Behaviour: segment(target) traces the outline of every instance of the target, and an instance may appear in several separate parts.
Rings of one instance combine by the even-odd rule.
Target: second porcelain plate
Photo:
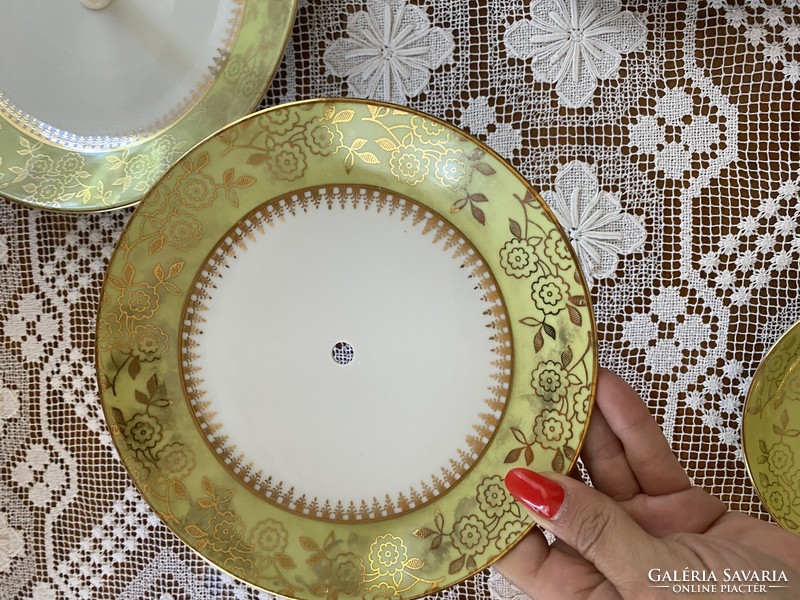
[[[115,251],[104,286],[97,330],[98,369],[104,411],[120,454],[142,494],[175,533],[213,564],[253,585],[286,597],[416,597],[449,586],[486,567],[518,541],[532,524],[502,485],[505,472],[515,466],[567,471],[574,462],[583,439],[593,399],[597,369],[594,324],[587,291],[571,247],[537,193],[486,147],[438,120],[382,103],[320,100],[284,106],[257,113],[226,128],[191,151],[154,188],[134,214]]]
[[[246,114],[256,107],[280,62],[294,20],[296,0],[114,0],[102,10],[89,10],[78,0],[19,0],[4,3],[0,31],[5,50],[0,54],[0,195],[30,206],[69,212],[109,210],[138,202],[162,174],[191,147],[221,127]]]
[[[760,497],[775,520],[787,530],[800,534],[800,322],[786,332],[767,353],[757,371],[749,390],[743,413],[743,447],[749,474]]]

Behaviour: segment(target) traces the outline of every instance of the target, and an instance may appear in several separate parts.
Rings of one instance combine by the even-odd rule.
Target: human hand
[[[598,380],[596,407],[590,421],[582,456],[596,489],[565,476],[547,472],[544,476],[525,469],[511,469],[506,478],[506,487],[542,527],[556,536],[556,542],[549,547],[543,533],[536,528],[495,565],[507,579],[535,600],[582,599],[659,599],[671,597],[675,576],[703,578],[707,581],[677,581],[678,585],[695,586],[687,598],[728,595],[741,598],[767,591],[767,598],[800,598],[800,537],[752,516],[728,510],[720,500],[691,485],[688,477],[671,450],[659,427],[636,392],[610,371],[601,370]],[[756,570],[759,582],[726,580],[727,576],[750,576]],[[764,582],[762,571],[768,571],[773,581]],[[660,579],[668,573],[669,581],[654,582],[647,577]],[[712,572],[716,581],[708,580]]]

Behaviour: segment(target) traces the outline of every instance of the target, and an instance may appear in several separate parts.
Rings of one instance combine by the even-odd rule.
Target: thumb
[[[538,524],[578,552],[589,561],[618,589],[638,586],[645,580],[647,571],[664,559],[666,548],[661,541],[645,532],[620,506],[600,492],[568,477],[552,473],[545,476],[523,468],[514,468],[505,477],[506,488],[530,512]]]

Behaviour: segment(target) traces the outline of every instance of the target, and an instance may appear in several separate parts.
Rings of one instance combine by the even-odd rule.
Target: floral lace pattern
[[[531,61],[533,73],[537,80],[550,84],[555,83],[559,101],[567,107],[578,107],[587,105],[593,96],[599,81],[616,77],[621,61],[621,55],[630,53],[640,46],[646,35],[646,26],[632,13],[621,9],[620,2],[613,0],[546,0],[530,2],[531,18],[518,21],[510,26],[503,37],[510,56]]]
[[[769,517],[747,478],[740,441],[743,400],[763,353],[800,315],[795,298],[800,266],[797,232],[800,179],[790,131],[798,121],[796,94],[800,80],[796,40],[800,6],[795,0],[686,2],[682,13],[663,1],[494,0],[483,4],[429,0],[300,0],[293,37],[264,104],[349,94],[384,97],[383,73],[345,75],[351,65],[366,63],[372,55],[339,60],[342,49],[370,51],[369,41],[356,45],[351,24],[382,23],[388,6],[392,23],[419,23],[421,40],[403,42],[414,52],[428,44],[436,52],[420,57],[406,82],[391,80],[392,98],[463,127],[500,153],[547,197],[568,228],[574,188],[580,188],[578,215],[588,219],[591,198],[608,193],[598,203],[617,218],[597,231],[629,235],[589,260],[601,363],[619,372],[643,395],[694,480],[734,508]],[[0,209],[0,529],[0,597],[41,600],[89,599],[269,598],[210,567],[173,536],[141,498],[113,450],[106,423],[98,409],[93,352],[97,294],[108,259],[131,211],[75,217],[38,212],[2,201]],[[610,45],[594,54],[558,55],[552,65],[540,37],[558,29],[555,19],[583,13],[593,27],[628,28],[629,37],[612,31],[593,37]],[[440,594],[436,598],[516,598],[516,592],[482,574]],[[491,541],[447,514],[442,536],[466,550],[503,542],[505,531],[491,531]],[[509,236],[503,265],[535,283],[529,241]],[[276,147],[261,165],[274,176],[292,172],[295,155],[290,145]],[[225,190],[186,180],[186,202],[229,202]],[[788,454],[779,444],[766,443],[763,467],[772,480],[783,476]],[[347,588],[352,565],[347,556],[324,563],[336,585]],[[295,142],[323,152],[340,144],[322,128]],[[189,207],[168,223],[188,245],[196,235]],[[40,165],[50,175],[25,181],[38,186],[51,179],[78,193],[81,177],[59,180],[57,166]],[[543,418],[523,433],[558,439],[559,421]],[[158,350],[156,333],[142,331],[137,346],[142,364]],[[545,393],[559,395],[554,374],[525,373]],[[373,573],[392,570],[391,540],[384,540],[386,555],[375,555]],[[266,524],[253,537],[265,549],[282,545]],[[17,177],[8,158],[0,164],[0,191]],[[120,190],[127,172],[134,187],[141,164],[119,166]],[[396,172],[411,178],[416,162],[396,160]],[[560,286],[540,281],[541,306]],[[579,185],[560,176],[572,164],[574,178],[585,170],[591,171]],[[457,178],[458,164],[443,160],[441,175]],[[178,476],[186,463],[173,454],[169,464]],[[375,596],[389,597],[388,586],[376,586]],[[487,487],[486,505],[501,498]],[[572,55],[580,68],[574,81]],[[166,214],[152,214],[167,227]],[[142,311],[148,297],[138,295]]]
[[[432,27],[429,19],[423,10],[402,0],[368,0],[366,10],[357,12],[348,19],[347,36],[338,38],[325,50],[324,59],[327,66],[333,74],[347,80],[349,90],[356,96],[400,103],[419,95],[427,88],[432,72],[452,58],[454,44],[451,33],[439,27]]]
[[[588,282],[614,275],[621,256],[640,249],[645,239],[645,229],[638,219],[622,210],[618,199],[614,194],[599,189],[599,183],[590,166],[580,161],[574,161],[560,169],[555,181],[555,191],[543,191],[543,196],[555,213],[570,239],[577,253]]]
[[[737,4],[724,0],[711,0],[710,5],[724,13],[727,23],[741,33],[750,47],[759,53],[764,61],[775,66],[790,83],[795,84],[800,82],[800,57],[795,49],[800,41],[800,19],[796,9],[800,7],[796,1],[784,0],[781,4],[764,2],[751,2],[743,4]]]

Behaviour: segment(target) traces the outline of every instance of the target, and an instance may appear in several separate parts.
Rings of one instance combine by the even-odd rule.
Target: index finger
[[[629,469],[642,492],[654,496],[672,493],[689,488],[691,484],[689,478],[673,453],[658,424],[641,398],[624,380],[612,372],[602,368],[599,374],[596,402],[596,408],[601,412],[608,427],[620,443]],[[615,464],[622,470],[620,456],[611,452],[612,462],[592,464],[592,445],[583,458],[591,477],[609,480],[608,467]],[[628,472],[623,475],[617,475],[617,481]]]

